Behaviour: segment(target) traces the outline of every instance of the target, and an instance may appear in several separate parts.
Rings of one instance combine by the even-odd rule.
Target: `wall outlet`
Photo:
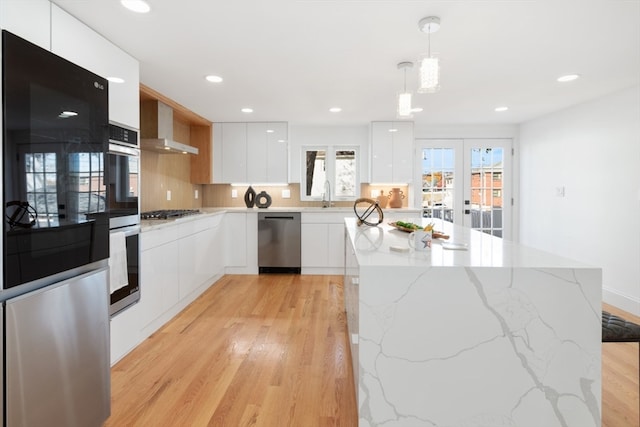
[[[236,189],[232,189],[231,192],[231,196],[232,198],[236,198],[238,197],[238,193]]]
[[[194,198],[197,199],[198,199],[199,195],[198,191],[196,188],[194,191]]]
[[[172,200],[171,199],[171,190],[167,190],[166,195],[167,202],[168,201]]]
[[[283,189],[282,192],[282,198],[285,199],[289,199],[291,197],[290,190],[288,189]]]
[[[373,190],[371,190],[370,193],[370,197],[374,199],[379,195],[379,191]]]

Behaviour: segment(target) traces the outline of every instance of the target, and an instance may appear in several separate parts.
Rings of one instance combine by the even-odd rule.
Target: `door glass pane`
[[[449,222],[454,222],[455,166],[455,153],[453,148],[424,148],[422,151],[422,197],[423,217],[439,218]]]
[[[470,149],[471,173],[470,193],[471,197],[471,227],[499,237],[503,236],[502,213],[504,204],[503,189],[503,176],[504,154],[503,148],[474,148]]]
[[[353,150],[342,150],[340,151],[336,151],[335,160],[335,189],[334,193],[336,197],[356,197],[356,152]]]

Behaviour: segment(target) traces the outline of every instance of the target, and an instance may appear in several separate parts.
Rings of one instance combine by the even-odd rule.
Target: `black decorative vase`
[[[271,196],[267,193],[265,191],[261,191],[256,197],[255,205],[259,208],[267,208],[271,205],[272,201]]]
[[[250,186],[249,186],[244,195],[244,200],[247,207],[248,208],[253,208],[255,204],[256,200],[256,193],[254,189]]]

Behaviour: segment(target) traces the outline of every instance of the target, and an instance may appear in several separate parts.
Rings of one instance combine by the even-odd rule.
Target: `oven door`
[[[109,175],[108,190],[109,197],[108,202],[110,222],[110,228],[113,229],[139,223],[139,168],[140,164],[139,149],[111,143],[109,145],[108,159]]]
[[[111,316],[115,315],[131,305],[139,301],[140,297],[140,288],[139,259],[140,254],[139,249],[139,244],[140,226],[133,226],[112,230],[112,233],[119,232],[123,232],[125,236],[126,252],[126,257],[127,285],[112,292],[110,298],[110,308],[109,312]]]

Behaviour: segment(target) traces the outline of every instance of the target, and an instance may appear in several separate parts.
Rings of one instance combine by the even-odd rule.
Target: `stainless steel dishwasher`
[[[293,273],[300,274],[301,270],[301,221],[299,212],[278,212],[276,213],[258,213],[258,259],[259,273]]]

